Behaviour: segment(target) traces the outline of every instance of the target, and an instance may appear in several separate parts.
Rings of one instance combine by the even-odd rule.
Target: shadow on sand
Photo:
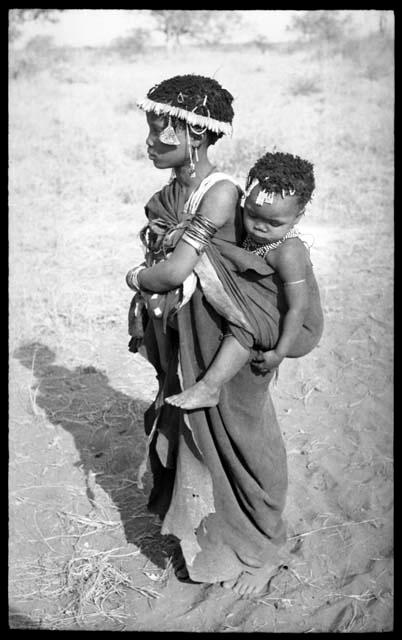
[[[32,371],[36,379],[36,404],[45,411],[48,421],[60,426],[73,436],[80,459],[75,465],[83,470],[86,481],[88,501],[94,506],[94,494],[89,482],[92,473],[96,474],[96,483],[108,494],[119,511],[127,542],[135,544],[153,563],[161,568],[165,567],[167,555],[171,554],[177,543],[173,536],[160,536],[160,525],[155,523],[155,518],[148,513],[146,506],[150,480],[145,477],[145,490],[137,487],[137,472],[145,454],[145,436],[143,426],[143,416],[148,404],[139,399],[135,399],[111,387],[105,374],[91,366],[70,369],[54,364],[55,354],[48,346],[35,342],[22,345],[16,349],[13,355],[20,363]]]
[[[12,629],[41,629],[41,625],[33,620],[28,616],[20,612],[15,608],[9,606],[9,628]]]

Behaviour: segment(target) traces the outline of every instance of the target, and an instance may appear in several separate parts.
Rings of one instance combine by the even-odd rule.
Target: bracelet
[[[138,280],[138,276],[140,272],[141,271],[147,267],[143,264],[140,265],[136,267],[135,267],[128,272],[126,276],[126,282],[128,286],[128,287],[137,292],[139,292],[141,288],[140,287]]]

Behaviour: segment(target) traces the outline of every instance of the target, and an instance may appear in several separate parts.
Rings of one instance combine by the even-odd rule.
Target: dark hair
[[[303,206],[311,199],[312,193],[315,187],[315,182],[313,170],[313,165],[309,162],[291,154],[279,152],[267,153],[259,158],[249,172],[246,183],[246,191],[254,180],[258,180],[259,184],[265,191],[270,192],[280,193],[284,190],[294,190],[299,199],[300,205]]]
[[[188,74],[173,77],[163,81],[150,89],[146,97],[154,101],[172,105],[201,115],[208,116],[217,120],[231,124],[234,116],[234,112],[232,106],[233,96],[215,80],[211,78],[193,74]],[[224,134],[207,130],[208,144],[214,144]],[[184,121],[174,116],[172,120],[174,126]],[[203,104],[206,98],[205,107]]]

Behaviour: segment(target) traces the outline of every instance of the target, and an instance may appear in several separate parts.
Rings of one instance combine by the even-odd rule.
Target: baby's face
[[[262,244],[274,242],[281,239],[298,221],[304,211],[300,206],[297,195],[291,196],[287,194],[284,198],[279,194],[275,193],[272,204],[266,203],[259,205],[256,204],[256,199],[261,189],[260,185],[256,185],[249,195],[245,199],[244,204],[243,221],[247,234],[256,242]]]

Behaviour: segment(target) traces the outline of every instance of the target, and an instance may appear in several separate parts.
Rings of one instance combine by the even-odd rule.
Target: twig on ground
[[[365,521],[351,522],[341,523],[322,527],[298,534],[291,537],[287,539],[290,540],[308,536],[318,532],[331,529],[335,529],[341,527],[354,526],[369,523],[377,523],[378,520],[383,520],[380,518],[373,518],[375,519],[363,520]]]
[[[36,517],[36,510],[35,508],[33,515],[34,524],[40,536],[41,541],[49,548],[52,552],[53,553],[57,554],[58,552],[49,545],[47,541],[44,537],[38,525]]]

